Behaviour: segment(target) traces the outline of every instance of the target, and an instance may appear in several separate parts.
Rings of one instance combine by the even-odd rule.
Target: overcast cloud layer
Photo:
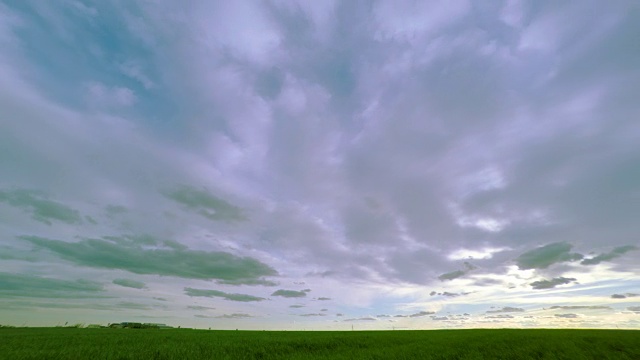
[[[640,45],[640,5],[633,1],[287,1],[43,1],[0,2],[0,302],[0,319],[8,324],[53,325],[64,322],[103,323],[135,320],[205,328],[288,329],[363,329],[471,327],[640,327],[640,220]]]

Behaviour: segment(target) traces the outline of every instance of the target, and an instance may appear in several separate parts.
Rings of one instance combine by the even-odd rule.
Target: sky
[[[217,329],[366,330],[502,327],[640,328],[640,82],[640,4],[635,1],[420,1],[400,0],[350,1],[60,0],[1,0],[0,11],[0,324],[35,326],[132,321]]]

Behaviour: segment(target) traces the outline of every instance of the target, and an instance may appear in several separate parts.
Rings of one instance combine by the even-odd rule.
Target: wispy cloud
[[[52,221],[58,221],[70,224],[81,224],[82,220],[79,212],[72,208],[59,202],[51,200],[42,192],[38,191],[22,189],[14,189],[12,190],[0,190],[0,201],[22,210],[30,214],[34,220],[44,223],[48,225],[52,225]]]
[[[211,252],[177,249],[172,247],[149,249],[136,242],[137,238],[111,237],[104,239],[84,239],[78,242],[68,242],[33,236],[21,236],[20,238],[31,243],[37,247],[46,249],[55,253],[63,259],[85,266],[112,269],[121,269],[140,274],[154,274],[199,279],[216,279],[232,281],[243,279],[253,282],[263,276],[275,275],[276,271],[269,266],[255,259],[247,257],[240,257],[224,252]],[[163,244],[152,238],[146,238],[149,245],[159,246]]]
[[[227,293],[217,290],[198,289],[190,288],[184,288],[184,292],[189,296],[194,297],[217,297],[232,301],[243,302],[256,302],[266,300],[265,298],[244,294],[232,293],[234,294]]]
[[[138,289],[142,289],[146,288],[146,286],[144,282],[128,279],[118,278],[120,279],[116,279],[112,280],[113,284],[119,285],[125,287],[133,288]]]
[[[272,293],[271,296],[276,296],[288,298],[295,298],[306,297],[306,291],[299,291],[291,290],[279,289]]]

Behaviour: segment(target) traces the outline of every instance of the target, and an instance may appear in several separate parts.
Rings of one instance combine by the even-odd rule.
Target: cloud
[[[491,310],[486,311],[486,313],[500,313],[519,312],[524,312],[525,310],[521,308],[510,307],[509,306],[505,307],[501,308],[503,309]]]
[[[321,297],[317,298],[317,300],[322,301],[327,301],[331,300],[331,298],[325,297]]]
[[[378,319],[371,317],[362,317],[358,318],[353,318],[342,320],[345,322],[362,321],[375,321]]]
[[[616,258],[621,256],[630,251],[637,250],[639,247],[632,245],[625,245],[627,246],[622,246],[614,248],[611,252],[601,254],[596,256],[592,258],[588,258],[581,261],[581,265],[594,265],[598,264],[603,261],[609,261]]]
[[[305,306],[303,305],[293,304],[295,305],[290,305],[289,308],[302,308]]]
[[[570,278],[559,277],[549,280],[544,280],[536,281],[530,284],[531,285],[533,289],[548,289],[553,288],[559,285],[567,284],[571,282],[577,280],[574,278]]]
[[[502,314],[500,315],[496,315],[486,316],[483,318],[490,319],[513,319],[514,317],[514,316],[507,314]]]
[[[435,321],[445,321],[450,319],[446,316],[431,316],[431,319]]]
[[[565,314],[556,314],[553,316],[560,318],[568,318],[572,319],[580,317],[577,314],[569,313]]]
[[[266,300],[265,298],[244,294],[239,294],[235,293],[231,294],[216,290],[196,289],[187,287],[183,290],[188,296],[197,297],[218,297],[223,298],[227,300],[241,302],[256,302]]]
[[[102,284],[97,282],[83,279],[73,281],[22,274],[16,274],[0,272],[0,297],[23,297],[46,298],[63,298],[67,299],[82,298],[93,298],[104,297],[103,293],[104,289]]]
[[[417,317],[421,317],[429,315],[435,314],[435,312],[424,311],[420,311],[420,312],[409,315],[409,317],[413,318]]]
[[[216,316],[216,318],[227,319],[237,319],[250,318],[254,317],[250,315],[245,313],[233,313],[231,314],[226,314],[218,316]]]
[[[569,253],[572,247],[569,243],[563,242],[559,242],[546,245],[524,253],[516,259],[516,263],[520,269],[524,270],[529,269],[544,269],[556,263],[562,262],[579,260],[583,258],[582,254],[574,253]]]
[[[597,306],[599,305],[593,306],[589,306],[576,305],[572,306],[552,306],[548,309],[562,309],[567,310],[584,309],[599,310],[597,309],[608,310],[612,310],[612,308],[608,306]]]
[[[256,285],[273,287],[279,285],[279,283],[274,281],[263,279],[238,279],[234,280],[218,280],[217,283],[223,285],[243,285],[256,286]]]
[[[38,247],[48,249],[66,260],[89,267],[126,270],[138,274],[153,274],[198,279],[216,279],[226,281],[242,281],[253,282],[264,276],[276,275],[276,271],[269,266],[255,259],[248,257],[241,257],[224,252],[211,252],[171,248],[161,248],[149,249],[142,246],[141,241],[146,241],[148,245],[167,245],[149,237],[111,237],[100,239],[84,239],[73,243],[34,236],[20,236],[20,239],[26,240]]]
[[[112,280],[113,284],[119,285],[125,287],[133,288],[138,289],[142,289],[146,288],[146,287],[145,283],[138,281],[127,279],[120,278]]]
[[[627,310],[638,313],[640,313],[640,306],[634,306],[630,307],[627,307]]]
[[[454,271],[447,273],[445,273],[437,277],[442,281],[449,280],[452,280],[463,276],[467,273],[466,272],[461,270],[456,270],[458,271]]]
[[[522,309],[538,308],[556,301],[590,306],[603,295],[627,290],[618,283],[636,278],[639,270],[631,255],[613,259],[613,266],[574,267],[580,260],[605,264],[610,250],[632,244],[638,233],[639,155],[637,111],[637,21],[632,3],[573,2],[560,6],[543,3],[460,1],[437,3],[382,0],[375,2],[307,2],[278,1],[223,4],[198,0],[187,5],[165,0],[121,3],[95,2],[85,7],[72,2],[3,2],[0,9],[0,114],[5,121],[0,132],[0,161],[2,165],[0,242],[12,247],[9,255],[1,254],[3,271],[50,271],[69,280],[90,275],[110,282],[120,271],[154,275],[154,287],[166,294],[181,294],[185,286],[200,287],[175,278],[211,280],[229,293],[227,285],[273,286],[276,267],[280,283],[305,282],[314,286],[314,294],[328,294],[346,314],[424,308],[423,295],[443,284],[439,297],[428,298],[437,308],[443,300],[457,312],[481,309],[516,297]],[[5,197],[11,186],[28,189],[34,199],[55,202],[77,212],[77,217],[35,219],[38,206],[9,204]],[[526,284],[545,279],[537,285],[550,287],[569,267],[583,273],[580,286],[541,293]],[[135,242],[130,239],[100,237],[124,232],[162,234],[178,241]],[[260,303],[259,311],[274,314],[301,300],[276,297]],[[40,246],[14,238],[22,233],[66,241]],[[471,274],[454,265],[472,257],[482,269]],[[169,300],[184,311],[191,299],[183,295]],[[253,303],[234,303],[234,311],[246,313]],[[284,320],[275,315],[263,319],[266,327]],[[578,253],[609,246],[583,260]],[[609,325],[622,320],[618,315],[599,319]],[[33,256],[38,262],[26,263],[15,254]],[[461,301],[462,290],[475,293]],[[532,320],[543,325],[549,317]]]
[[[204,189],[197,189],[186,185],[175,189],[164,191],[161,193],[168,198],[181,204],[187,209],[214,221],[242,221],[247,220],[243,214],[241,209],[231,204],[224,200],[213,195]]]
[[[15,189],[13,190],[0,190],[0,201],[29,213],[33,219],[48,225],[52,225],[52,220],[74,225],[83,223],[80,214],[77,210],[58,202],[49,199],[43,192],[23,189]]]
[[[611,298],[616,299],[624,299],[624,298],[640,296],[639,294],[631,293],[628,293],[624,294],[615,294],[611,295]]]
[[[306,297],[306,291],[301,291],[289,290],[279,289],[272,293],[271,296],[278,296],[288,298],[295,298]]]
[[[187,309],[202,311],[211,310],[215,310],[215,308],[213,307],[202,306],[194,305],[189,305],[191,306],[187,306]]]
[[[306,317],[317,317],[326,316],[326,314],[320,313],[308,313],[304,314],[301,314],[297,316]]]
[[[448,280],[452,280],[461,277],[465,275],[469,272],[476,269],[476,267],[468,262],[464,262],[465,270],[459,270],[443,274],[439,276],[438,277],[439,280],[443,281]]]

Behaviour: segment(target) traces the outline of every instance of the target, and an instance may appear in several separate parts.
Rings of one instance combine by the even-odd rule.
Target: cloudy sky
[[[153,322],[186,327],[230,329],[417,329],[463,327],[640,327],[640,73],[640,5],[635,1],[296,1],[278,0],[252,1],[3,1],[0,7],[0,324],[53,325],[66,323]]]

